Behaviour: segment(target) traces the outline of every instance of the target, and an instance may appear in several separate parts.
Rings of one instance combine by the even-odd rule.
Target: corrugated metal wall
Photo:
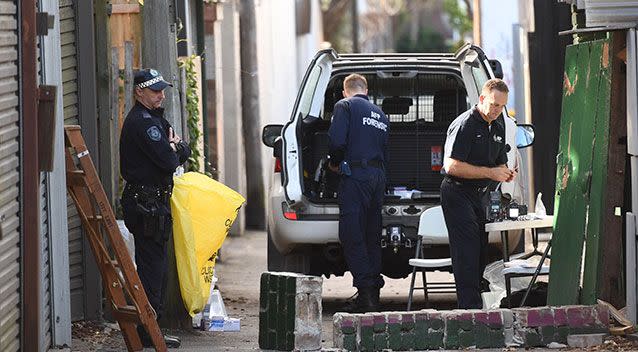
[[[19,118],[18,107],[19,103],[18,86],[18,36],[17,1],[0,0],[0,158],[0,224],[3,234],[0,240],[0,313],[0,351],[7,352],[18,351],[20,347],[20,256],[19,209],[19,128],[18,124]]]
[[[638,23],[638,1],[618,0],[585,0],[586,18],[586,24],[588,27],[605,26],[623,26],[627,25],[632,26]]]
[[[73,0],[60,0],[60,23],[62,66],[64,120],[64,124],[79,124],[78,111],[77,53],[76,42],[76,33],[75,8]],[[85,315],[84,306],[84,267],[83,263],[84,251],[81,222],[74,204],[71,198],[67,196],[67,213],[69,237],[69,252],[71,303],[71,320],[83,320]]]

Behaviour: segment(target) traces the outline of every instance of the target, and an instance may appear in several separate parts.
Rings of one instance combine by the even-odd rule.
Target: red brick
[[[555,307],[553,308],[554,318],[554,322],[555,326],[567,326],[568,324],[568,319],[566,309],[563,307]]]
[[[530,309],[528,316],[528,326],[533,327],[554,326],[554,318],[551,309],[543,307],[544,308],[534,308]]]
[[[609,325],[610,315],[609,310],[606,306],[602,305],[596,305],[595,308],[597,323],[602,325],[607,326]]]
[[[400,313],[391,313],[387,315],[387,320],[388,324],[399,324],[401,321],[401,317]]]
[[[481,312],[478,312],[474,314],[475,321],[485,324],[491,327],[502,327],[503,323],[502,316],[500,311],[485,311]]]
[[[361,315],[360,320],[360,325],[363,327],[371,327],[374,325],[374,321],[373,316],[369,315]]]
[[[586,315],[589,315],[591,320],[591,314],[586,310],[584,306],[571,306],[566,308],[567,315],[568,321],[570,327],[581,327],[586,326],[589,319],[587,319]]]

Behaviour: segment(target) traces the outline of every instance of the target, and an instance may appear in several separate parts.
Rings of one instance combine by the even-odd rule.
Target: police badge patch
[[[159,141],[161,138],[161,134],[158,127],[156,126],[150,126],[152,127],[148,128],[146,132],[150,139],[154,141]]]

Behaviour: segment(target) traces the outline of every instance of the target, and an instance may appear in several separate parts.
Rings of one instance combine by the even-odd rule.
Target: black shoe
[[[179,348],[181,345],[181,341],[179,337],[166,334],[164,336],[164,340],[168,348]]]
[[[378,292],[379,292],[377,288],[359,288],[355,299],[347,304],[344,310],[349,313],[360,313],[375,312],[379,310]]]
[[[181,341],[179,337],[165,334],[163,336],[165,343],[168,348],[179,348],[181,345]],[[138,333],[140,337],[143,347],[147,348],[148,347],[154,347],[154,346],[149,334],[143,329],[143,333],[139,333],[139,328]]]
[[[377,287],[373,289],[373,301],[377,304],[375,305],[380,306],[380,287]]]

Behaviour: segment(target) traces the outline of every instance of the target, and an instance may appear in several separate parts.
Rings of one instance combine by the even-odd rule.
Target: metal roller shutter
[[[62,65],[64,120],[65,125],[70,124],[80,124],[78,116],[77,50],[76,45],[76,27],[74,2],[70,0],[59,0]],[[71,301],[71,320],[83,320],[85,316],[84,307],[84,267],[83,263],[84,251],[81,222],[74,204],[71,198],[67,196],[67,214],[69,238],[69,266]]]
[[[0,0],[0,224],[4,236],[0,240],[0,313],[0,350],[4,352],[18,351],[20,347],[20,281],[21,271],[20,264],[19,201],[19,118],[18,107],[19,103],[18,86],[18,37],[17,2],[13,1]]]

